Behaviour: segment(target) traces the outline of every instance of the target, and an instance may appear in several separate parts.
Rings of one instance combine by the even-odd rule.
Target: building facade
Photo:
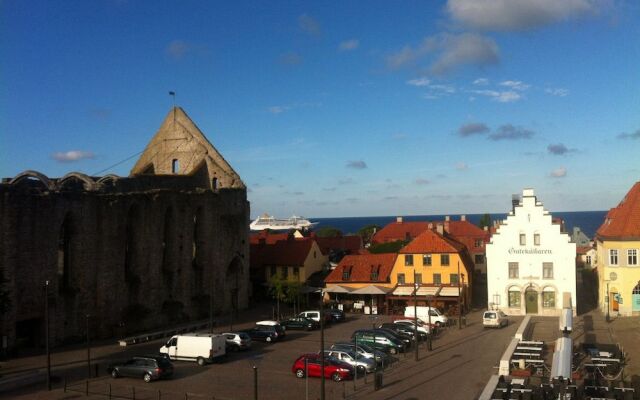
[[[50,340],[54,343],[74,341],[86,335],[87,315],[93,338],[106,338],[207,317],[212,312],[246,307],[249,293],[248,237],[249,209],[244,183],[181,108],[173,108],[127,178],[116,176],[91,177],[80,173],[71,173],[55,180],[35,171],[26,171],[12,178],[5,178],[0,185],[0,258],[10,302],[10,309],[0,317],[1,329],[9,347],[41,346],[44,342],[44,319],[47,312],[50,320]],[[45,310],[45,295],[50,308]]]
[[[550,214],[537,199],[532,189],[523,189],[522,199],[514,199],[512,209],[505,220],[501,222],[487,247],[487,270],[488,302],[489,307],[503,310],[508,314],[519,315],[526,314],[558,316],[562,308],[569,305],[564,302],[570,296],[574,313],[577,308],[576,285],[576,245],[570,241],[569,235],[561,230],[561,225],[553,222]]]
[[[636,182],[619,205],[608,212],[605,220],[596,233],[597,265],[599,284],[599,306],[603,313],[623,316],[640,315],[640,182]]]

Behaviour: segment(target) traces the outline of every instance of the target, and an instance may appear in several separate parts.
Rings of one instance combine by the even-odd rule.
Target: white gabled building
[[[569,296],[575,315],[576,305],[576,244],[571,242],[568,234],[561,231],[561,225],[553,223],[551,215],[535,197],[533,189],[524,189],[520,200],[516,196],[513,200],[513,208],[505,220],[501,222],[486,248],[487,266],[488,304],[490,308],[498,308],[508,314],[517,315],[526,314],[558,316]]]

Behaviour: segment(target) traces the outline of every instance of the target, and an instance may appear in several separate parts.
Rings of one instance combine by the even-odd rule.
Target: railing
[[[177,334],[192,332],[196,330],[208,328],[210,323],[208,319],[205,321],[200,321],[189,324],[148,333],[141,334],[134,336],[132,336],[118,340],[119,345],[123,347],[129,345],[146,342],[153,340],[169,337],[173,336]]]
[[[63,391],[65,393],[69,392],[80,393],[86,396],[102,396],[108,399],[151,400],[171,400],[175,399],[188,400],[231,400],[231,399],[214,395],[210,395],[185,392],[174,392],[163,390],[143,388],[132,386],[127,386],[106,382],[102,379],[94,380],[88,380],[70,383],[69,384],[65,378]]]

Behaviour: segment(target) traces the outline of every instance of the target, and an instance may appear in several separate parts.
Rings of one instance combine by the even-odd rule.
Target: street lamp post
[[[427,315],[428,313],[428,329],[429,327],[428,334],[428,347],[427,345],[428,351],[432,351],[432,342],[433,328],[431,322],[431,301],[432,295],[427,295],[428,310]]]
[[[415,361],[418,362],[419,360],[418,337],[418,327],[417,318],[418,320],[417,311],[417,293],[419,286],[418,281],[417,283],[416,277],[415,266],[414,268],[413,274],[414,276],[414,289],[413,293],[414,309],[414,333],[415,355]]]
[[[460,275],[460,264],[458,260],[457,266],[458,270],[457,272],[458,280],[457,278],[458,294],[458,325],[459,329],[462,329],[461,320],[462,315],[461,304],[461,296]]]
[[[607,281],[606,301],[607,305],[606,322],[609,323],[610,321],[610,300],[609,285],[609,281]]]
[[[87,368],[88,378],[90,379],[92,375],[91,370],[91,355],[90,348],[91,350],[90,340],[89,321],[90,315],[86,313],[86,334],[87,356]]]
[[[47,378],[46,380],[47,384],[47,388],[50,392],[52,388],[51,385],[51,363],[50,354],[49,335],[50,337],[49,330],[49,299],[48,301],[49,293],[49,279],[45,283],[45,344],[46,348],[47,370]]]
[[[258,368],[255,364],[252,368],[253,368],[254,376],[254,400],[258,400]]]
[[[324,323],[325,325],[324,316],[324,290],[321,290],[320,303],[320,336],[321,372],[321,384],[320,399],[325,400],[325,360],[324,349],[325,345],[324,340]]]

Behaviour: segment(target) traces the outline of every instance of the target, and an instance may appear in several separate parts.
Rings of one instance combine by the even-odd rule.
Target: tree
[[[317,232],[316,230],[316,235],[319,237],[337,237],[342,236],[342,232],[338,229],[334,227],[328,226],[320,228]]]
[[[283,279],[278,275],[274,275],[269,280],[269,292],[276,301],[277,307],[277,316],[276,320],[280,318],[280,301],[286,300],[287,292],[286,287],[287,289],[287,281]]]
[[[362,238],[363,244],[368,245],[366,244],[370,244],[374,234],[381,228],[379,225],[375,224],[370,224],[365,226],[358,230],[357,234]]]
[[[368,248],[369,252],[374,254],[387,253],[398,253],[399,250],[407,244],[407,242],[401,240],[399,241],[391,242],[372,245]]]
[[[486,213],[480,218],[478,225],[479,227],[484,229],[484,227],[491,227],[492,223],[492,220],[490,214]]]

